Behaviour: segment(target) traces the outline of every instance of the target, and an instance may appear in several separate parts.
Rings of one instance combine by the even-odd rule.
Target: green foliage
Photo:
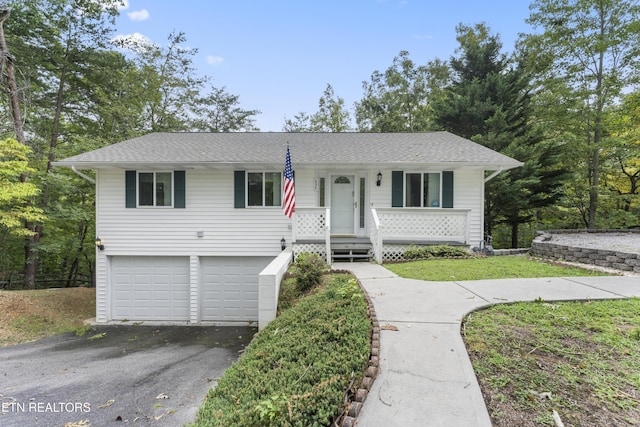
[[[318,111],[310,116],[304,112],[300,112],[294,116],[294,119],[285,119],[283,130],[287,132],[345,132],[351,130],[350,119],[350,113],[344,108],[344,99],[336,96],[331,85],[328,83],[326,88],[318,103]]]
[[[422,246],[410,245],[406,250],[403,257],[407,260],[411,260],[435,258],[453,258],[468,257],[471,255],[467,249],[463,247],[457,247],[446,245],[440,245]]]
[[[31,205],[31,201],[39,192],[37,186],[25,178],[35,170],[28,165],[28,156],[31,150],[14,139],[0,140],[0,226],[6,227],[10,234],[17,236],[32,235],[32,231],[24,227],[25,221],[35,222],[44,220],[43,210]]]
[[[322,276],[328,267],[326,263],[318,254],[312,253],[301,253],[296,258],[293,264],[289,270],[295,279],[298,291],[304,292],[320,284]]]
[[[205,402],[199,411],[194,426],[255,427],[286,427],[331,426],[334,418],[340,414],[344,395],[352,378],[360,377],[366,365],[370,351],[370,322],[366,313],[367,304],[354,278],[346,275],[333,276],[326,289],[304,298],[293,308],[284,312],[256,336],[237,363],[227,370],[214,390],[210,391]]]
[[[441,96],[443,88],[449,81],[449,70],[441,60],[435,60],[425,65],[416,65],[409,57],[409,51],[401,51],[393,60],[392,64],[385,72],[375,71],[371,74],[370,82],[363,82],[364,98],[356,104],[356,120],[360,131],[381,132],[412,132],[433,130],[434,126],[430,102]]]

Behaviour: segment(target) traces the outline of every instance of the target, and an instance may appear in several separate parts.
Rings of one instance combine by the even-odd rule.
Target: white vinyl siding
[[[97,233],[105,243],[105,253],[109,255],[189,255],[197,254],[201,256],[277,256],[280,252],[280,241],[283,237],[290,242],[291,237],[290,221],[279,207],[260,209],[234,209],[233,186],[233,170],[188,170],[185,177],[186,197],[185,209],[126,209],[125,204],[125,175],[122,169],[98,170],[97,181],[99,190],[97,194]]]

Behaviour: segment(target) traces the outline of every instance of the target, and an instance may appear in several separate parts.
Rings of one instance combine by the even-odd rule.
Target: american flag
[[[290,219],[295,209],[295,198],[294,179],[291,161],[289,146],[287,146],[286,157],[285,161],[284,174],[284,197],[282,205],[283,210],[285,215]]]

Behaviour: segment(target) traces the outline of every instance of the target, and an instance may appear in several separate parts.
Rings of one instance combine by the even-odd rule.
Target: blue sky
[[[369,81],[372,72],[386,70],[400,50],[407,50],[415,63],[424,64],[436,58],[450,59],[458,45],[455,39],[455,26],[460,23],[471,25],[481,22],[487,23],[493,31],[500,34],[505,50],[512,50],[518,33],[531,31],[525,21],[529,14],[529,0],[230,0],[127,0],[116,23],[117,34],[124,35],[138,33],[158,44],[165,45],[169,34],[174,30],[186,32],[189,47],[199,49],[194,64],[200,74],[212,76],[215,87],[225,86],[229,93],[239,96],[241,108],[261,110],[256,122],[261,131],[281,131],[285,118],[291,118],[301,110],[310,114],[317,111],[319,99],[328,83],[332,85],[336,95],[343,98],[353,117],[353,104],[363,97],[362,82]]]

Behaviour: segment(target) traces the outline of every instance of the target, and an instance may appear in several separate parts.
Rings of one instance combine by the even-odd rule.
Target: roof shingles
[[[431,164],[458,163],[507,168],[521,166],[520,162],[468,140],[447,132],[403,133],[300,133],[256,132],[252,133],[152,133],[72,157],[56,162],[57,166],[78,166],[84,168],[95,168],[136,164],[243,164],[258,163],[275,164],[283,162],[286,145],[290,145],[292,160],[296,165],[313,164],[406,164],[425,163]]]

